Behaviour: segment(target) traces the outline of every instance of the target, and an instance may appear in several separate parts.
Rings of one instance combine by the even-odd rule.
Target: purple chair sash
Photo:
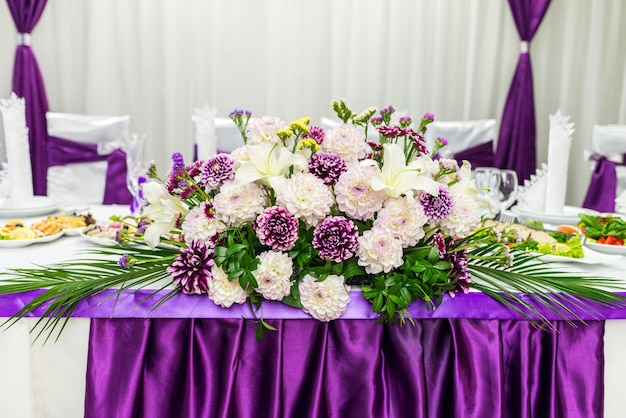
[[[494,163],[493,140],[479,145],[465,149],[454,154],[454,157],[460,165],[464,159],[470,162],[473,168],[478,167],[492,167]]]
[[[118,149],[108,155],[99,155],[97,151],[97,145],[72,141],[61,138],[50,136],[48,139],[48,167],[78,163],[94,162],[106,160],[108,164],[107,169],[105,189],[103,204],[132,204],[132,197],[126,186],[126,156],[124,152]]]
[[[615,205],[617,181],[617,177],[615,168],[616,164],[602,156],[601,158],[596,161],[587,193],[582,207],[603,212],[615,212]]]

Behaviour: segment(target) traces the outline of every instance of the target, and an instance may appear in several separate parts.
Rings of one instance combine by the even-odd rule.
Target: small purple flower
[[[134,260],[127,254],[123,254],[118,261],[118,263],[122,268],[126,269],[130,269],[134,263]]]
[[[184,170],[185,166],[184,159],[183,155],[179,152],[175,152],[172,156],[172,163],[173,161],[172,168],[172,172],[176,172]]]
[[[430,221],[440,221],[446,218],[451,213],[453,205],[453,200],[452,196],[448,190],[442,187],[440,187],[437,197],[425,192],[421,192],[419,196],[419,201],[424,209],[424,213]]]
[[[190,177],[194,177],[200,174],[204,161],[200,160],[196,161],[192,164],[187,166],[186,168],[187,172]]]
[[[315,229],[312,243],[314,248],[318,250],[320,258],[337,262],[340,262],[348,259],[354,255],[358,248],[358,229],[353,221],[341,216],[326,217]]]
[[[448,140],[446,138],[442,137],[439,137],[435,140],[438,142],[443,146],[444,146],[448,145]]]
[[[431,122],[435,120],[435,118],[434,114],[430,113],[425,113],[423,117],[423,121],[426,121]]]
[[[382,117],[377,116],[371,118],[370,121],[372,124],[372,125],[376,127],[381,125],[383,122],[383,121]]]
[[[311,156],[309,160],[308,167],[309,172],[323,181],[325,185],[334,186],[341,175],[348,169],[344,159],[336,155],[322,153],[318,153]]]
[[[234,175],[233,169],[234,161],[228,154],[220,153],[206,161],[202,167],[201,172],[201,182],[203,186],[211,189],[215,189],[226,181],[232,179]]]
[[[184,293],[189,294],[203,294],[208,292],[208,282],[212,279],[211,270],[214,265],[214,251],[212,247],[198,240],[193,240],[188,247],[181,249],[179,255],[167,269],[167,272],[173,276],[173,284]]]
[[[309,128],[309,132],[303,136],[305,137],[303,138],[310,138],[314,140],[315,140],[318,145],[322,143],[325,137],[325,132],[323,128],[315,126],[310,126]]]
[[[286,209],[278,206],[274,206],[266,209],[255,219],[255,228],[256,234],[262,244],[269,246],[274,250],[283,251],[287,251],[292,249],[298,237],[298,227],[299,223],[297,218]]]
[[[403,135],[404,134],[404,130],[398,126],[394,126],[382,125],[377,128],[379,133],[385,137],[390,138],[395,138]]]
[[[406,128],[409,127],[412,122],[412,118],[409,116],[403,116],[399,118],[399,123],[402,128]]]
[[[451,297],[455,297],[455,292],[469,293],[470,285],[473,283],[469,269],[467,254],[467,250],[462,250],[458,251],[450,252],[448,256],[445,260],[449,262],[452,267],[449,276],[449,281],[457,280],[455,290],[448,292]],[[451,240],[450,244],[452,244]]]

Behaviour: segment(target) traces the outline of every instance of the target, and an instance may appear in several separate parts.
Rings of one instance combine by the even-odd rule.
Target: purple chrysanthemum
[[[309,126],[309,132],[305,135],[303,136],[306,138],[310,138],[315,140],[317,144],[322,144],[323,141],[325,136],[325,132],[323,128],[315,126]]]
[[[312,243],[314,248],[318,250],[320,258],[337,262],[346,260],[353,256],[358,248],[358,227],[350,220],[342,216],[326,217],[315,229]]]
[[[430,221],[439,221],[449,216],[453,206],[453,199],[451,194],[447,189],[440,187],[438,195],[436,197],[425,192],[420,192],[419,201],[424,209],[424,213]]]
[[[202,294],[208,292],[208,283],[212,278],[211,269],[214,264],[214,251],[212,247],[198,240],[192,240],[188,247],[181,249],[179,255],[167,269],[167,272],[173,276],[173,284],[184,293],[189,294]]]
[[[446,239],[441,234],[437,234],[433,237],[434,243],[438,247],[440,259],[449,263],[450,263],[451,267],[448,273],[448,281],[451,282],[456,280],[456,286],[454,290],[448,292],[449,296],[454,298],[456,292],[468,293],[470,285],[473,283],[469,269],[467,254],[467,250],[458,250],[454,251],[455,240],[451,238]]]
[[[269,246],[274,250],[283,251],[287,251],[293,248],[298,236],[298,227],[299,223],[297,218],[285,208],[274,206],[266,209],[255,219],[255,228],[256,234],[262,244]]]
[[[331,186],[335,185],[340,175],[344,173],[348,168],[344,159],[336,155],[322,153],[318,153],[311,156],[308,165],[309,172],[323,181],[326,185]]]
[[[216,188],[228,180],[232,179],[234,174],[233,169],[234,160],[229,155],[224,153],[220,153],[206,161],[202,167],[201,172],[201,182],[203,186],[212,189]]]

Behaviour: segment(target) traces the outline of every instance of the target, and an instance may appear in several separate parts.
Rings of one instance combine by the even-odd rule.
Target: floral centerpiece
[[[69,315],[81,298],[109,288],[129,289],[168,279],[171,291],[155,303],[156,308],[178,292],[201,295],[224,308],[248,302],[255,314],[265,300],[279,301],[301,309],[322,322],[340,318],[350,302],[349,286],[359,286],[382,321],[409,321],[408,306],[419,299],[434,309],[446,298],[475,287],[534,321],[547,322],[538,307],[544,305],[568,318],[577,318],[570,306],[584,307],[587,302],[618,304],[622,299],[607,289],[616,286],[609,278],[587,278],[553,271],[534,255],[510,249],[517,237],[513,232],[504,237],[492,228],[479,228],[481,217],[490,202],[477,191],[469,163],[438,157],[437,152],[447,144],[444,138],[437,139],[432,150],[426,148],[425,132],[435,116],[427,114],[417,121],[405,116],[397,118],[391,106],[378,111],[373,107],[355,114],[343,99],[332,103],[341,123],[327,130],[311,125],[308,117],[288,123],[276,117],[251,118],[251,112],[235,110],[229,115],[241,132],[245,145],[228,154],[218,154],[206,160],[186,164],[181,153],[174,153],[172,167],[162,179],[152,165],[142,184],[144,200],[139,214],[117,238],[118,246],[94,251],[109,257],[98,261],[90,259],[57,266],[12,271],[0,294],[44,288],[48,290],[16,314],[16,319],[43,305],[47,315],[56,320]],[[379,133],[379,142],[366,142],[371,128]],[[259,335],[272,326],[259,317]],[[102,274],[96,280],[90,272],[95,268]]]

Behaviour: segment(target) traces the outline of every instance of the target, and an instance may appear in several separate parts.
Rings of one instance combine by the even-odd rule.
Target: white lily
[[[437,195],[439,191],[439,183],[429,177],[426,173],[426,167],[418,160],[411,161],[408,165],[405,162],[405,155],[400,145],[394,144],[384,144],[384,155],[382,168],[378,169],[376,175],[372,178],[371,185],[374,190],[385,190],[389,197],[399,197],[408,192],[413,190],[420,191],[424,191],[432,195]],[[378,166],[373,160],[365,160],[365,164]]]
[[[147,201],[147,205],[143,209],[142,214],[153,221],[147,227],[144,233],[144,240],[153,250],[159,243],[161,235],[168,232],[174,227],[176,220],[186,212],[186,210],[181,200],[177,197],[169,194],[163,184],[156,182],[148,182],[143,184],[142,189],[144,195]]]
[[[457,172],[457,176],[460,180],[450,187],[453,192],[458,192],[469,196],[473,198],[481,208],[491,210],[491,205],[488,197],[478,192],[475,180],[472,178],[471,165],[468,161],[463,161],[462,165]]]
[[[247,146],[249,160],[245,161],[241,161],[241,165],[235,175],[235,182],[240,183],[250,183],[260,180],[264,183],[272,186],[277,183],[278,179],[283,179],[285,174],[289,169],[292,166],[299,171],[304,171],[308,163],[306,157],[301,154],[292,154],[286,147],[268,142],[264,142],[254,145]]]

